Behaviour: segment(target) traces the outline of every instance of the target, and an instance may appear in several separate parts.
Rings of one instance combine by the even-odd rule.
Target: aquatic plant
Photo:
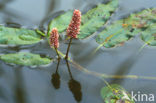
[[[53,85],[55,88],[55,89],[59,89],[60,87],[60,75],[58,74],[58,70],[60,61],[60,57],[57,49],[59,48],[59,36],[57,28],[53,28],[51,32],[50,33],[49,39],[49,43],[52,48],[53,46],[58,56],[58,63],[56,69],[56,71],[53,75],[52,73],[52,77],[51,81]]]
[[[132,99],[129,93],[123,88],[119,85],[115,84],[111,84],[109,88],[108,86],[102,88],[101,91],[101,95],[105,103],[135,103]]]
[[[78,10],[74,10],[73,14],[72,19],[67,29],[66,33],[68,37],[73,38],[77,38],[78,33],[79,34],[81,22],[81,12]]]
[[[67,29],[66,34],[69,38],[70,36],[70,39],[67,50],[65,59],[69,58],[68,57],[68,55],[71,43],[73,38],[77,38],[78,33],[79,34],[81,22],[81,12],[78,10],[74,10],[73,14],[72,19]]]
[[[111,0],[106,4],[99,4],[94,8],[83,14],[81,19],[81,12],[78,10],[73,10],[67,11],[55,18],[51,20],[48,26],[47,35],[39,30],[32,30],[21,28],[13,28],[2,26],[0,26],[0,44],[3,45],[8,46],[12,45],[17,46],[35,44],[41,41],[43,37],[47,37],[49,41],[51,47],[55,49],[58,56],[58,62],[57,66],[56,71],[52,76],[52,81],[53,85],[57,90],[60,86],[60,77],[58,73],[58,68],[60,61],[60,56],[66,59],[66,61],[70,63],[75,67],[85,73],[99,77],[103,79],[106,78],[115,78],[119,79],[123,78],[140,79],[156,80],[156,77],[148,77],[132,75],[109,75],[102,73],[94,72],[87,69],[83,67],[69,57],[68,55],[72,40],[76,38],[82,41],[92,37],[96,37],[94,39],[99,46],[96,48],[95,52],[101,48],[101,47],[110,48],[121,46],[127,41],[132,39],[138,34],[140,34],[140,38],[146,43],[142,46],[144,47],[147,45],[156,46],[156,30],[155,32],[156,26],[156,8],[145,9],[136,13],[133,13],[128,16],[112,22],[113,23],[108,23],[110,19],[118,7],[118,0]],[[50,63],[53,61],[48,57],[42,58],[40,54],[18,52],[13,54],[4,54],[0,55],[0,59],[7,63],[28,66],[36,66],[45,65]],[[82,99],[81,87],[80,83],[72,78],[68,81],[69,88],[78,102]],[[107,84],[107,92],[105,88],[100,91],[102,91],[101,95],[103,99],[109,103],[107,100],[111,98],[112,102],[121,102],[122,98],[117,98],[123,95],[115,95],[112,90],[108,83],[104,82]],[[59,46],[59,35],[62,36],[66,29],[66,34],[70,39],[67,50],[66,55],[61,52],[62,51],[57,50]],[[76,88],[79,92],[79,98],[75,93],[74,88]],[[116,87],[111,86],[114,88],[116,92]],[[108,93],[110,95],[104,95]],[[74,86],[77,85],[77,88]]]
[[[53,28],[50,34],[49,40],[50,44],[50,46],[53,46],[56,50],[59,46],[59,42],[58,38],[59,40],[59,36],[57,28]]]
[[[97,44],[101,44],[97,47],[96,51],[102,47],[109,48],[116,47],[120,45],[123,45],[126,41],[131,39],[136,35],[140,33],[141,33],[141,39],[146,42],[145,43],[144,47],[146,45],[156,46],[155,34],[156,8],[151,8],[142,10],[135,13],[130,14],[129,16],[113,22],[114,23],[108,24],[109,19],[111,18],[115,11],[118,7],[118,0],[112,0],[106,4],[99,4],[94,8],[83,14],[82,15],[80,30],[80,31],[79,35],[77,35],[77,39],[83,40],[95,36]],[[53,28],[58,28],[58,33],[62,33],[60,35],[67,29],[69,25],[72,18],[73,14],[72,10],[65,12],[62,14],[51,20],[48,26],[47,35],[43,32],[37,29],[36,30],[32,30],[21,28],[14,28],[2,26],[0,26],[0,44],[5,46],[14,45],[14,46],[27,45],[34,44],[39,42],[46,36],[49,40],[49,37],[51,33]],[[122,76],[116,75],[112,76],[104,74],[96,73],[94,74],[93,72],[89,71],[74,61],[69,58],[68,59],[69,61],[80,70],[82,70],[82,71],[93,75],[102,77],[107,78],[130,78],[135,79],[133,78],[155,79],[155,77],[146,77],[133,75],[127,76]],[[6,54],[0,55],[0,59],[8,63],[11,63],[21,65],[26,65],[27,67],[28,63],[23,63],[21,58],[26,56],[24,56],[20,57],[21,53],[22,52],[11,54]],[[32,58],[37,55],[37,59],[41,59],[40,55],[39,54],[31,54],[34,56],[27,56],[26,60],[36,60]],[[41,65],[44,63],[39,62],[37,63],[32,63],[32,62],[28,66]],[[57,54],[67,58],[67,56],[62,53],[63,52],[57,50]],[[99,33],[98,29],[105,27],[103,31]],[[48,57],[45,61],[49,60],[45,64],[47,64],[51,62],[51,61]],[[17,59],[16,61],[11,57],[16,57]],[[58,47],[58,44],[56,44],[54,49]],[[79,29],[77,29],[77,33]],[[79,21],[80,23],[80,18]]]
[[[59,44],[59,36],[57,28],[53,28],[50,34],[49,41],[50,46],[53,47],[54,47],[55,50],[58,56],[58,58],[60,58],[59,54],[57,48],[58,50]]]

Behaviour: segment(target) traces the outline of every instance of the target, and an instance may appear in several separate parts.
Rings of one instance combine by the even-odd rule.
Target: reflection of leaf
[[[58,73],[59,72],[57,72],[53,74],[52,77],[51,81],[53,85],[55,88],[55,89],[59,89],[60,87],[60,77]]]
[[[39,42],[41,39],[41,35],[36,32],[37,31],[25,29],[21,28],[20,29],[16,28],[12,28],[8,27],[0,26],[0,44],[9,44],[22,45],[31,44]]]
[[[76,101],[80,102],[82,99],[81,85],[79,82],[73,79],[71,79],[68,83],[69,88],[70,90],[73,94]]]
[[[103,87],[101,90],[101,95],[103,99],[105,102],[106,103],[134,103],[134,101],[132,100],[130,96],[126,91],[126,90],[121,87],[121,86],[116,84],[112,84],[111,86],[110,84],[111,88],[107,86],[108,87]]]
[[[85,14],[82,16],[82,24],[80,30],[80,34],[78,36],[79,39],[84,39],[89,36],[90,36],[95,32],[106,23],[111,16],[111,14],[115,11],[118,6],[118,0],[113,0],[107,4],[100,4],[95,8],[90,10]]]
[[[48,35],[51,35],[49,33],[51,32],[52,28],[57,28],[59,32],[60,33],[64,31],[68,26],[72,17],[72,11],[69,11],[57,17],[50,22],[48,28]]]
[[[21,52],[13,54],[8,54],[0,55],[0,59],[8,63],[12,63],[15,64],[28,66],[41,65],[45,65],[50,63],[52,61],[48,58],[43,58],[39,56],[41,55],[36,54]]]

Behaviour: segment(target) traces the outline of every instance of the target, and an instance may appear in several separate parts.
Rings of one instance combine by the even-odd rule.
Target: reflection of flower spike
[[[60,74],[59,76],[58,72],[57,72],[53,74],[52,77],[51,82],[53,85],[55,89],[59,89],[60,87]]]
[[[70,67],[67,59],[66,62],[69,74],[71,78],[68,83],[68,86],[70,90],[74,96],[75,100],[78,102],[80,102],[82,99],[81,84],[79,82],[73,79],[72,74],[70,70]]]
[[[73,14],[72,19],[68,27],[66,33],[67,31],[67,36],[71,37],[72,38],[77,38],[77,34],[79,34],[81,22],[81,12],[78,10],[74,10]]]
[[[59,39],[58,41],[59,37],[59,36],[57,28],[53,28],[50,34],[49,40],[50,46],[53,46],[56,50],[59,46]]]

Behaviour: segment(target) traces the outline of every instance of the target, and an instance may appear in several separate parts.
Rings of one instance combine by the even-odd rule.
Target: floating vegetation
[[[118,0],[113,0],[108,3],[106,4],[101,4],[97,5],[97,7],[90,10],[86,13],[87,14],[82,15],[82,24],[80,28],[80,34],[78,36],[79,39],[84,39],[90,36],[95,32],[107,22],[111,16],[112,13],[117,9],[118,5]],[[57,17],[50,22],[49,27],[48,34],[49,36],[49,34],[52,29],[52,28],[56,27],[60,33],[66,30],[69,24],[72,17],[72,12],[70,11],[67,12]]]
[[[50,64],[52,61],[52,60],[48,58],[44,58],[40,57],[40,55],[39,54],[35,54],[23,52],[18,52],[20,53],[8,54],[0,55],[0,59],[6,62],[7,63],[15,64],[27,66],[37,66]]]
[[[42,35],[41,35],[34,30],[30,30],[21,28],[12,28],[8,27],[0,26],[0,44],[7,45],[24,45],[33,44],[39,42],[41,39]],[[38,31],[39,33],[39,30]]]
[[[78,10],[71,10],[64,13],[55,18],[50,22],[48,26],[47,35],[46,35],[39,30],[38,29],[34,30],[30,30],[22,28],[12,28],[8,27],[0,26],[0,44],[5,45],[28,45],[38,43],[43,37],[47,36],[50,45],[56,52],[58,56],[58,62],[56,72],[52,74],[51,78],[51,82],[55,89],[59,89],[61,82],[61,77],[59,74],[58,69],[60,61],[60,56],[66,60],[68,71],[69,71],[70,79],[68,83],[68,88],[72,93],[76,101],[79,102],[82,100],[82,88],[80,82],[79,82],[73,78],[69,66],[69,62],[75,67],[83,72],[87,74],[93,75],[102,79],[109,78],[121,79],[125,78],[134,79],[139,79],[156,80],[156,77],[148,77],[132,75],[109,75],[101,73],[94,72],[87,69],[83,67],[73,60],[68,57],[69,49],[73,39],[78,39],[83,40],[94,35],[101,28],[105,26],[104,30],[101,31],[96,37],[96,41],[100,46],[94,51],[96,51],[102,47],[109,48],[116,47],[123,44],[138,34],[141,34],[141,39],[146,43],[143,46],[147,45],[156,46],[156,9],[154,8],[142,10],[141,12],[131,14],[129,17],[118,20],[108,25],[106,25],[112,16],[113,13],[117,10],[118,6],[118,0],[111,0],[106,4],[99,4],[94,8],[93,8],[81,16],[81,12]],[[6,54],[0,55],[0,60],[10,64],[15,64],[25,66],[37,66],[49,64],[53,61],[48,57],[41,57],[40,54],[35,54],[23,52],[20,52],[12,54]],[[108,86],[101,88],[101,95],[105,103],[134,103],[127,91],[120,86],[116,84],[110,85],[105,81]],[[61,52],[57,50],[59,46],[59,34],[63,34],[65,30],[67,36],[66,40],[70,39],[66,54],[66,55]]]
[[[122,20],[120,21],[114,22],[112,25],[108,26],[107,27],[107,28],[98,35],[96,39],[97,43],[98,43],[107,48],[110,48],[115,46],[120,45],[131,38],[132,37],[131,34],[130,30],[133,28],[125,27],[123,26],[123,22]]]
[[[80,34],[78,36],[79,39],[84,39],[92,35],[93,35],[93,33],[97,31],[100,27],[104,26],[104,25],[110,18],[112,14],[118,7],[118,0],[113,0],[108,3],[106,4],[100,4],[95,8],[90,10],[85,14],[82,16],[82,24],[80,30]]]
[[[111,84],[113,85],[110,85],[110,87],[108,86],[102,88],[101,91],[101,95],[105,103],[135,103],[131,98],[129,93],[128,95],[128,92],[119,85],[115,84]]]
[[[153,24],[149,26],[146,30],[141,33],[141,38],[147,45],[156,46],[156,24]]]
[[[50,22],[48,28],[48,36],[49,36],[51,31],[53,28],[57,28],[59,33],[63,32],[64,31],[65,31],[69,24],[72,17],[72,11],[67,11],[69,12],[66,12],[63,14],[57,17]]]

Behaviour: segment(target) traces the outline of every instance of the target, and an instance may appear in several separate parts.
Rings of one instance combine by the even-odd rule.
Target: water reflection
[[[16,85],[14,89],[16,90],[14,91],[16,103],[26,103],[26,96],[24,91],[23,78],[22,71],[21,67],[17,67],[16,69],[15,67],[15,74],[16,78],[15,76],[16,80]]]
[[[66,63],[68,70],[70,78],[69,82],[68,83],[69,90],[71,91],[76,101],[79,102],[82,100],[82,95],[81,86],[80,82],[79,82],[73,78],[70,68],[68,60],[66,60]],[[53,86],[55,89],[59,89],[60,87],[60,76],[58,72],[60,62],[60,58],[58,58],[58,61],[55,73],[52,74],[52,77],[51,82]]]
[[[138,54],[132,54],[132,55],[128,57],[125,61],[120,64],[119,67],[116,68],[116,71],[114,75],[125,75],[129,74],[130,71],[133,66],[137,61],[140,55]],[[111,83],[116,83],[121,84],[122,83],[124,79],[120,79],[116,80],[118,79],[113,79],[112,78]]]
[[[78,102],[80,102],[82,99],[81,84],[77,81],[75,80],[74,79],[70,70],[70,66],[69,65],[68,60],[66,60],[66,65],[67,63],[68,70],[70,77],[70,79],[68,83],[69,90],[71,91],[74,96],[75,100]]]
[[[60,63],[60,58],[58,58],[58,63],[57,64],[56,71],[53,75],[52,73],[52,77],[51,82],[55,89],[59,89],[60,87],[60,76],[58,72],[58,68]]]

